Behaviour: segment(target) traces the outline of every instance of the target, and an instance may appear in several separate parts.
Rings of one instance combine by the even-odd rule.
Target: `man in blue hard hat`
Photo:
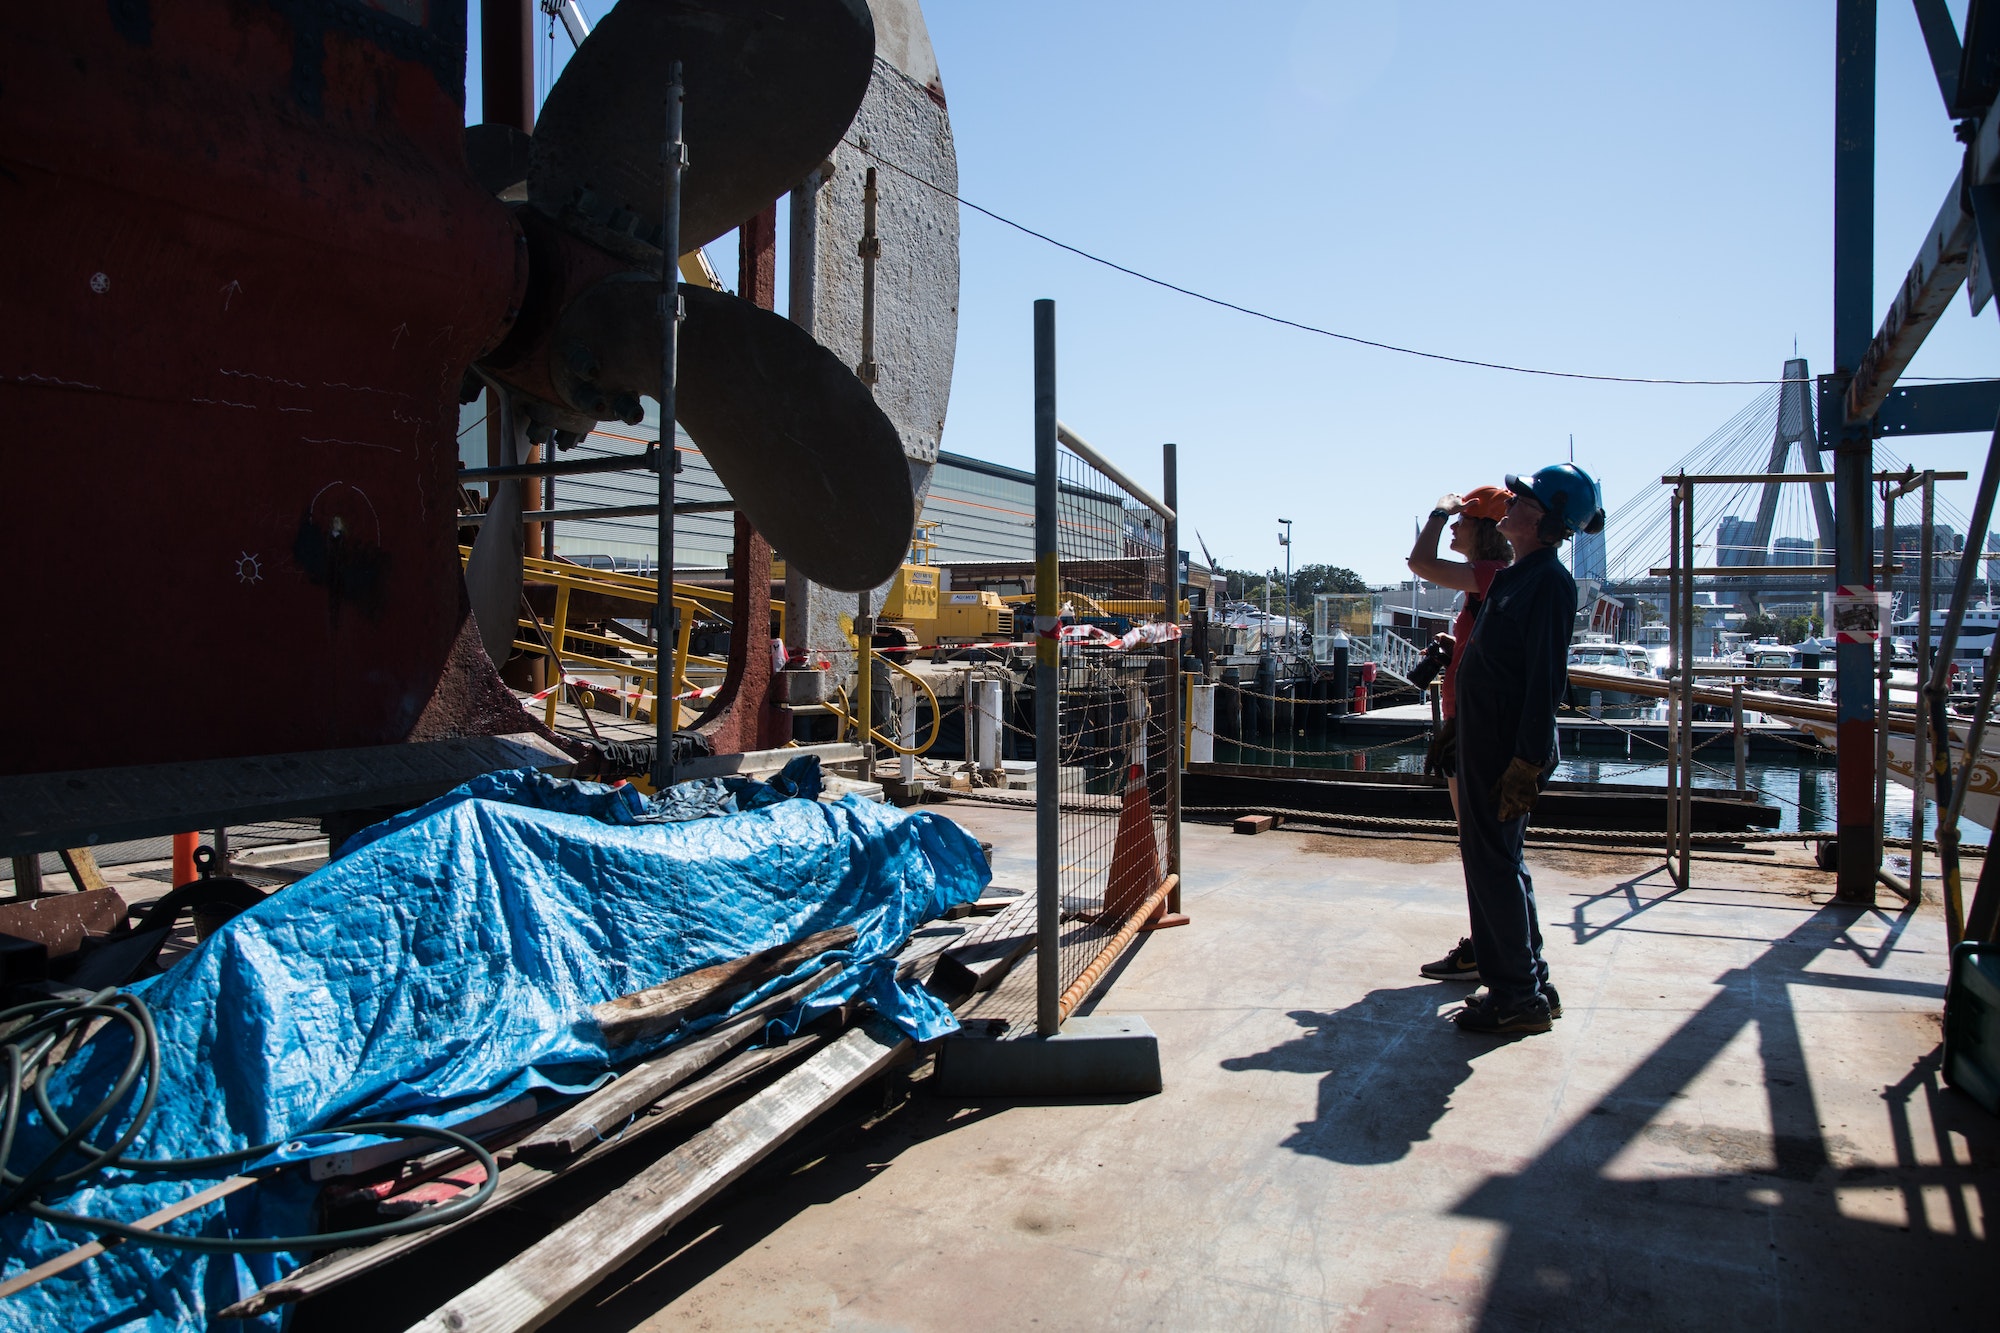
[[[1496,1034],[1545,1033],[1562,1011],[1544,959],[1532,881],[1523,856],[1527,817],[1556,761],[1556,712],[1567,688],[1567,657],[1577,606],[1575,582],[1557,557],[1559,545],[1576,532],[1596,533],[1604,526],[1601,493],[1594,479],[1573,464],[1559,464],[1504,480],[1513,497],[1498,527],[1514,551],[1514,563],[1495,575],[1457,672],[1460,838],[1474,949],[1486,991],[1452,1017],[1463,1031]]]

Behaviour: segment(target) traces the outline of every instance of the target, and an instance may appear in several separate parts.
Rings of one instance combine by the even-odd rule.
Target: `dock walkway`
[[[830,1141],[819,1138],[704,1211],[551,1327],[565,1330],[1166,1328],[1177,1329],[1968,1328],[1988,1323],[1978,1274],[1991,1271],[2000,1123],[1939,1082],[1944,941],[1936,908],[1859,910],[1829,904],[1831,880],[1794,854],[1696,860],[1696,888],[1678,893],[1647,858],[1532,850],[1551,963],[1567,1012],[1551,1034],[1510,1041],[1465,1037],[1443,1020],[1468,987],[1423,981],[1415,971],[1465,931],[1456,851],[1448,842],[1188,827],[1186,904],[1195,924],[1145,939],[1098,1007],[1144,1015],[1160,1036],[1167,1091],[1123,1104],[964,1102],[917,1094]],[[941,807],[995,847],[1000,882],[1032,883],[1032,814],[960,803]]]

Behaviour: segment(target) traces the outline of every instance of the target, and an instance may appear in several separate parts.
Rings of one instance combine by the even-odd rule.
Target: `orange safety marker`
[[[199,841],[199,833],[190,832],[172,835],[172,883],[176,887],[192,882],[198,878],[194,854]]]
[[[1119,920],[1140,908],[1164,879],[1156,832],[1153,826],[1149,796],[1142,768],[1135,764],[1129,766],[1124,802],[1115,839],[1104,904],[1105,915]],[[1156,907],[1154,917],[1161,911]]]

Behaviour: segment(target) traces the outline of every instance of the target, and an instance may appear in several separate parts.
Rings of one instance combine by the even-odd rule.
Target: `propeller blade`
[[[658,247],[662,228],[664,105],[671,62],[682,61],[689,165],[682,188],[681,249],[684,254],[727,232],[796,184],[832,152],[860,106],[874,69],[874,24],[865,0],[620,0],[571,58],[543,105],[532,141],[527,197],[538,208],[601,240],[627,235]]]
[[[871,589],[887,581],[906,559],[916,516],[911,472],[897,430],[865,387],[838,357],[789,320],[730,294],[682,283],[686,315],[679,337],[677,415],[739,507],[782,558],[814,581],[842,592]],[[579,404],[635,403],[638,394],[656,398],[661,356],[658,280],[647,273],[627,273],[600,281],[563,311],[549,368],[565,400]]]
[[[523,546],[521,485],[517,479],[505,479],[494,483],[485,521],[481,525],[464,571],[470,602],[483,647],[497,669],[512,655],[523,585]],[[503,449],[503,466],[520,462],[520,422],[506,390],[494,387],[488,391],[499,403]]]
[[[531,137],[514,126],[498,123],[483,123],[466,128],[464,138],[467,163],[474,177],[491,194],[500,197],[524,183],[528,174],[531,145]]]

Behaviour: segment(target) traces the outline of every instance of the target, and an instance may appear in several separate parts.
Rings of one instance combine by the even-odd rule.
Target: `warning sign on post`
[[[1834,633],[1836,644],[1874,644],[1879,640],[1889,615],[1889,593],[1866,586],[1843,586],[1828,595],[1827,625]]]

